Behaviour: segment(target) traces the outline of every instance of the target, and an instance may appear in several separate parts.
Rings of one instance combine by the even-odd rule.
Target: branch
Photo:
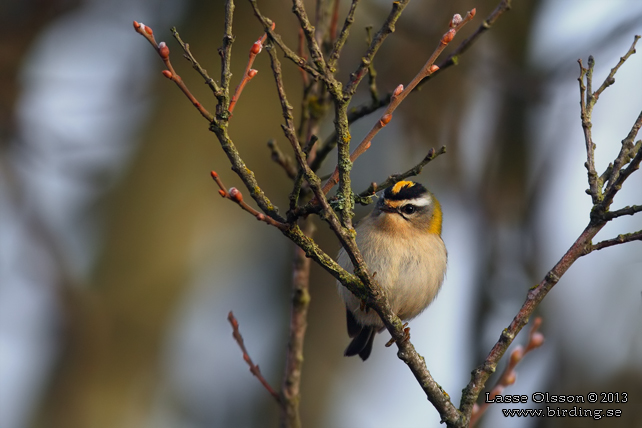
[[[270,150],[272,160],[283,168],[289,178],[294,179],[297,174],[297,170],[293,163],[292,159],[287,155],[284,154],[278,145],[275,139],[270,139],[267,143],[267,145]]]
[[[488,399],[480,406],[475,404],[472,411],[469,427],[474,427],[484,413],[488,408],[490,403],[497,395],[502,393],[505,388],[515,383],[517,375],[515,368],[529,352],[541,346],[545,340],[543,334],[538,331],[542,321],[542,317],[537,317],[533,322],[529,335],[527,344],[525,348],[520,345],[515,348],[511,354],[507,365],[494,386],[488,394]]]
[[[257,55],[260,53],[267,38],[267,32],[253,44],[250,50],[248,62],[241,81],[238,85],[233,96],[228,109],[231,114],[242,91],[246,84],[254,77],[255,77],[258,71],[251,68],[252,65]],[[273,31],[276,23],[273,22],[271,27]]]
[[[353,162],[371,146],[371,142],[374,137],[392,118],[392,114],[400,104],[414,89],[422,79],[438,70],[434,63],[437,58],[445,48],[453,39],[459,30],[476,15],[476,9],[473,9],[467,13],[466,17],[462,19],[460,15],[455,15],[450,23],[451,29],[443,35],[439,43],[422,68],[404,90],[403,85],[399,85],[393,93],[390,104],[380,119],[352,153],[349,161]],[[339,165],[334,172],[323,188],[324,194],[337,184],[339,176]]]
[[[233,336],[242,351],[244,360],[250,368],[250,372],[255,376],[279,404],[281,404],[281,399],[279,395],[270,385],[262,375],[258,366],[253,363],[245,347],[244,342],[239,330],[239,324],[231,310],[228,315],[228,319],[233,329]]]
[[[224,185],[215,171],[211,171],[211,176],[219,187],[219,193],[221,197],[226,198],[238,204],[243,209],[256,217],[257,220],[262,221],[268,224],[276,227],[282,230],[286,229],[288,226],[284,223],[278,221],[257,211],[246,203],[244,202],[242,194],[239,190],[234,187],[230,188],[228,192]]]
[[[407,5],[410,0],[401,0],[393,2],[392,9],[383,25],[375,35],[364,57],[362,57],[361,62],[357,69],[350,76],[350,80],[343,90],[344,97],[351,97],[356,91],[357,87],[364,76],[368,68],[383,42],[395,29],[396,22]]]
[[[133,24],[135,31],[145,37],[155,49],[163,61],[168,70],[163,70],[163,75],[167,78],[175,82],[176,84],[182,91],[203,117],[212,123],[216,120],[213,115],[209,113],[191,93],[179,75],[175,71],[169,58],[170,51],[165,42],[157,43],[154,37],[152,28],[143,24],[133,21]]]
[[[201,67],[201,66],[190,51],[189,44],[184,42],[181,38],[175,27],[172,27],[170,31],[171,31],[173,36],[177,41],[180,45],[184,52],[184,56],[192,65],[195,70],[205,79],[205,83],[209,86],[212,91],[217,98],[222,95],[221,93],[221,89],[218,85],[215,80],[210,77],[205,69]]]
[[[602,241],[595,244],[590,247],[590,251],[599,250],[609,247],[629,242],[642,240],[642,230],[636,232],[618,235],[618,237],[607,240]]]
[[[259,10],[256,0],[249,0],[256,16],[264,27],[265,32],[269,35],[270,40],[273,40],[276,45],[284,52],[285,57],[289,59],[312,76],[316,80],[324,80],[324,74],[319,72],[309,65],[305,59],[299,56],[282,41],[282,38],[271,29],[272,21],[262,15]]]
[[[339,35],[334,44],[327,63],[328,68],[334,69],[339,58],[344,45],[349,35],[349,31],[351,26],[354,22],[354,16],[359,0],[352,0],[351,6],[349,11],[346,17],[343,27]],[[333,30],[331,30],[331,37],[334,37]],[[337,0],[335,5],[338,5],[338,0]]]
[[[282,418],[288,422],[281,424],[290,427],[301,427],[299,411],[301,371],[304,359],[303,350],[304,341],[307,325],[307,316],[310,299],[309,289],[310,269],[310,260],[302,249],[296,247],[294,256],[291,306],[290,335],[288,343],[285,372],[283,378],[281,397],[281,401],[283,408]],[[305,220],[303,232],[306,236],[311,237],[315,228],[310,217]]]
[[[603,227],[607,223],[603,222],[598,224],[589,224],[571,247],[538,285],[529,290],[526,300],[517,314],[507,328],[503,330],[498,341],[493,347],[482,364],[473,370],[470,381],[462,393],[460,409],[465,418],[470,418],[476,400],[491,374],[495,372],[498,363],[516,336],[527,323],[530,316],[547,294],[557,283],[561,277],[577,259],[590,252],[591,240]]]
[[[225,7],[225,18],[224,29],[223,44],[218,50],[218,52],[221,57],[221,84],[224,96],[221,100],[219,114],[223,119],[227,119],[230,116],[228,112],[229,108],[230,81],[232,76],[231,69],[231,49],[234,41],[234,37],[232,33],[233,13],[235,7],[233,0],[226,0]]]
[[[442,146],[437,152],[432,147],[421,162],[409,170],[403,173],[390,175],[388,178],[379,184],[373,182],[365,191],[361,192],[358,196],[364,198],[374,195],[377,192],[392,186],[398,182],[404,180],[409,177],[416,176],[420,174],[425,166],[437,157],[445,153],[446,153],[446,146]]]
[[[642,205],[635,205],[633,206],[627,206],[621,209],[614,211],[610,211],[605,214],[604,217],[607,220],[612,220],[612,219],[626,215],[633,215],[637,213],[642,211]]]

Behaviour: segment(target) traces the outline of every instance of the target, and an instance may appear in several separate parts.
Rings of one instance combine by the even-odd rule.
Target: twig
[[[604,214],[604,219],[609,220],[626,215],[633,215],[639,212],[642,212],[642,205],[635,205],[631,206],[627,206],[621,209],[614,211],[610,211]]]
[[[290,328],[285,371],[282,384],[281,401],[283,408],[282,418],[288,422],[282,426],[295,427],[301,427],[299,411],[301,371],[304,360],[303,353],[304,340],[307,326],[307,316],[310,299],[309,289],[310,269],[310,260],[302,249],[297,247],[294,254]],[[307,237],[311,237],[315,228],[311,218],[304,221],[303,232]]]
[[[279,404],[281,404],[281,399],[279,395],[270,385],[260,372],[259,366],[254,364],[245,347],[244,342],[239,330],[239,324],[231,310],[228,315],[228,319],[233,329],[233,336],[242,351],[244,361],[248,364],[250,371],[261,383]]]
[[[592,245],[590,248],[590,251],[599,250],[609,247],[629,242],[642,240],[642,230],[636,232],[624,234],[621,234],[614,238],[607,240],[602,241]]]
[[[350,156],[350,161],[353,162],[370,147],[372,140],[379,130],[386,126],[392,118],[392,114],[399,105],[417,85],[422,79],[438,70],[438,67],[434,65],[435,60],[452,40],[460,29],[475,16],[476,9],[473,9],[467,13],[466,17],[462,19],[460,15],[455,15],[451,22],[451,29],[443,35],[438,45],[430,56],[427,61],[419,72],[405,88],[400,84],[394,92],[391,101],[383,115],[375,124],[371,130],[356,148]],[[337,184],[339,177],[339,165],[333,174],[323,187],[323,191],[327,194],[328,191]]]
[[[474,427],[489,406],[489,401],[494,399],[497,395],[502,393],[505,388],[515,383],[517,375],[515,368],[529,352],[541,346],[545,340],[543,334],[538,331],[542,321],[542,317],[537,317],[533,322],[529,335],[527,344],[525,348],[520,345],[515,348],[511,354],[507,365],[494,386],[488,394],[488,399],[480,406],[475,404],[472,411],[469,427]]]
[[[201,67],[201,66],[190,51],[189,44],[184,42],[181,38],[175,27],[172,27],[171,30],[173,36],[177,41],[180,45],[184,52],[184,56],[192,65],[195,70],[205,79],[205,83],[209,86],[212,91],[217,98],[222,95],[221,93],[221,89],[218,85],[215,80],[210,77],[205,69]]]
[[[610,167],[609,184],[603,196],[596,192],[592,194],[593,204],[590,222],[575,242],[539,284],[529,290],[526,300],[508,327],[502,331],[500,338],[490,351],[484,362],[472,372],[471,380],[462,393],[460,411],[466,419],[471,415],[476,400],[490,375],[494,372],[498,362],[514,339],[527,322],[529,317],[547,294],[576,260],[596,250],[631,241],[642,239],[642,231],[621,235],[616,238],[592,244],[592,240],[608,221],[620,215],[628,214],[636,210],[629,207],[616,212],[616,216],[608,216],[608,209],[616,193],[621,189],[621,185],[632,172],[638,168],[642,157],[642,143],[636,146],[637,152],[631,160],[630,149],[625,156],[621,154],[615,159],[630,159],[629,165],[618,175],[614,177],[618,168],[614,164]],[[591,98],[592,59],[588,69],[581,67],[581,77],[586,76],[587,82],[586,88],[580,81],[582,101],[582,125],[586,130],[584,118],[591,120],[590,115],[595,100]],[[624,143],[631,142],[639,129],[642,117],[641,113]],[[588,160],[594,151],[592,141],[588,137],[586,147]],[[590,184],[594,178],[589,174],[588,180]]]
[[[272,21],[262,15],[259,10],[256,0],[249,0],[255,15],[263,25],[265,30],[269,37],[284,53],[285,57],[289,59],[299,67],[303,69],[308,73],[316,80],[325,78],[324,74],[320,73],[308,64],[306,60],[298,55],[283,42],[281,37],[273,31],[271,29]]]
[[[446,146],[442,146],[437,152],[432,147],[421,162],[409,170],[403,173],[390,175],[386,180],[378,184],[373,182],[367,189],[359,194],[359,197],[364,198],[374,195],[377,191],[383,190],[409,177],[416,176],[420,174],[426,165],[437,157],[445,153],[446,153]]]
[[[324,74],[326,69],[326,64],[320,48],[315,36],[314,28],[309,20],[303,4],[302,0],[292,0],[293,5],[292,10],[295,15],[298,19],[306,39],[309,52],[310,52],[311,58],[319,72]]]
[[[257,220],[262,221],[268,224],[276,227],[282,230],[287,229],[287,225],[259,212],[244,202],[242,194],[237,188],[233,187],[227,190],[215,171],[211,171],[210,175],[219,187],[219,194],[223,197],[233,201],[239,205],[243,209],[253,215]]]
[[[349,35],[350,26],[354,23],[354,16],[359,0],[352,0],[351,6],[344,22],[343,27],[337,39],[336,37],[336,33],[331,30],[331,34],[332,40],[335,40],[333,47],[328,59],[327,64],[330,69],[334,69],[339,58],[344,45]],[[336,4],[338,7],[338,0],[337,0]]]
[[[583,67],[581,59],[577,59],[580,67],[580,75],[578,79],[580,88],[580,107],[581,121],[585,139],[587,158],[585,165],[588,175],[589,189],[587,192],[592,198],[593,204],[597,204],[601,199],[602,193],[601,185],[598,185],[598,175],[595,168],[594,155],[595,144],[592,139],[591,127],[592,129],[591,116],[593,107],[591,87],[592,81],[592,75],[594,64],[593,56],[590,56],[588,62],[589,66],[588,69]],[[584,82],[586,77],[586,86]]]
[[[234,8],[235,8],[233,0],[226,0],[225,5],[225,14],[224,27],[223,44],[218,50],[218,52],[221,57],[221,85],[224,97],[220,101],[220,109],[217,114],[223,119],[229,119],[230,85],[230,81],[232,76],[231,69],[231,63],[232,45],[234,41],[234,37],[232,33],[233,16]]]
[[[241,81],[238,85],[233,96],[228,109],[231,115],[240,95],[242,91],[245,86],[259,71],[251,68],[257,55],[260,53],[267,38],[267,32],[253,44],[250,50],[248,62]],[[274,30],[275,24],[273,21],[271,29]]]
[[[374,63],[371,63],[368,68],[368,76],[369,90],[372,101],[375,102],[377,101],[379,97],[376,82],[377,73],[374,67]],[[372,26],[366,27],[367,37],[367,42],[369,45],[372,41]]]
[[[294,179],[297,174],[297,170],[293,163],[292,159],[287,155],[284,154],[278,145],[275,139],[270,139],[267,143],[267,145],[270,150],[272,160],[283,168],[289,178]]]
[[[179,75],[175,71],[169,58],[170,51],[165,42],[157,43],[155,39],[151,28],[141,23],[134,21],[133,24],[136,32],[144,36],[154,47],[168,69],[163,71],[163,75],[167,78],[175,82],[176,84],[200,113],[205,118],[211,123],[215,121],[215,117],[206,110],[201,104],[191,93]]]

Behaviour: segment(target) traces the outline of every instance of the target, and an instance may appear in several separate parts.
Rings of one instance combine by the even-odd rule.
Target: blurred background
[[[147,42],[133,31],[132,20],[146,23],[171,47],[174,66],[201,102],[214,111],[215,100],[202,80],[181,57],[168,29],[175,25],[198,59],[214,78],[219,76],[218,48],[223,34],[223,2],[164,0],[27,0],[1,3],[0,86],[0,428],[215,427],[277,427],[278,409],[245,365],[225,317],[233,309],[251,355],[271,384],[278,386],[283,372],[293,246],[279,233],[219,197],[208,171],[216,169],[227,186],[242,186],[205,122],[175,86],[161,77],[162,64]],[[642,30],[642,3],[632,0],[515,0],[512,8],[458,62],[408,99],[354,167],[355,190],[413,166],[433,147],[447,146],[448,153],[434,161],[418,179],[438,195],[445,214],[443,237],[449,251],[449,269],[442,292],[428,311],[411,323],[413,341],[434,376],[458,404],[461,389],[522,304],[528,288],[538,283],[582,231],[589,219],[584,143],[579,115],[578,58],[596,57],[595,81],[600,83]],[[642,243],[636,242],[591,254],[575,264],[539,307],[547,342],[520,365],[517,383],[505,393],[585,394],[592,392],[628,392],[629,403],[595,405],[623,409],[623,417],[606,422],[611,427],[642,427],[642,341]],[[366,363],[341,356],[348,341],[343,310],[333,278],[315,266],[312,271],[311,302],[302,386],[302,420],[306,427],[437,427],[440,419],[393,348],[384,348],[387,332],[377,338],[373,354]],[[451,49],[471,33],[496,6],[497,0],[412,1],[375,60],[381,94],[410,81],[436,45],[452,15],[477,7],[477,17],[454,40]],[[286,149],[268,55],[259,55],[253,67],[260,71],[243,92],[231,123],[230,134],[269,197],[285,212],[290,183],[280,167],[270,161],[266,142],[273,137]],[[614,157],[642,107],[642,55],[632,55],[598,103],[593,116],[597,168],[601,172]],[[390,8],[390,1],[363,1],[339,65],[344,79],[356,66],[365,49],[365,25],[381,26]],[[239,83],[251,44],[263,33],[247,2],[237,1],[234,19],[233,85]],[[505,419],[495,404],[480,425],[486,427],[593,427],[593,419]],[[288,0],[258,2],[291,47],[297,45],[297,26]],[[616,207],[642,203],[642,173],[632,175],[614,202]],[[603,240],[642,228],[642,216],[616,219],[597,236]],[[296,107],[302,91],[299,69],[283,62],[290,102]],[[339,249],[327,227],[319,223],[316,238],[330,255]],[[352,125],[353,141],[359,141],[380,115],[375,114]],[[321,140],[331,135],[332,117],[321,125]],[[370,99],[365,81],[353,105]],[[341,1],[342,18],[350,2]],[[332,170],[333,156],[321,172]]]

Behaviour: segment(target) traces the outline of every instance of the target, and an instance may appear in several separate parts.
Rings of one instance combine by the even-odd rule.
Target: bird
[[[403,180],[384,190],[369,214],[356,225],[356,243],[368,268],[380,286],[387,292],[391,309],[400,319],[407,321],[417,316],[432,303],[443,283],[447,266],[447,250],[441,237],[443,216],[440,204],[436,197],[420,183]],[[371,354],[375,335],[384,329],[384,325],[377,313],[367,307],[345,287],[337,282],[340,295],[346,306],[347,329],[351,342],[345,350],[344,356],[358,355],[364,362]],[[336,262],[349,272],[353,272],[354,267],[345,249],[341,247]]]

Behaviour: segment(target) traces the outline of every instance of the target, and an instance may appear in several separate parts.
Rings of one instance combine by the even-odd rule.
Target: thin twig
[[[420,174],[426,165],[437,157],[445,153],[446,153],[446,146],[442,146],[437,152],[434,148],[430,149],[428,153],[420,163],[403,173],[390,175],[386,180],[378,184],[373,182],[365,191],[359,193],[359,197],[364,198],[374,195],[377,192],[392,186],[400,181],[402,181],[409,177],[416,176]]]
[[[353,162],[371,146],[371,142],[374,137],[391,119],[394,111],[423,78],[435,72],[439,68],[433,64],[437,58],[445,48],[453,39],[460,29],[475,16],[476,9],[471,9],[463,19],[457,14],[451,22],[451,29],[442,36],[439,43],[422,68],[412,80],[405,89],[401,84],[394,92],[391,101],[386,110],[367,135],[350,155],[350,161]],[[333,174],[323,187],[323,191],[327,194],[328,191],[337,184],[339,177],[339,165]]]
[[[332,31],[331,37],[335,41],[327,63],[328,67],[331,69],[335,68],[337,62],[339,58],[344,45],[349,35],[350,28],[354,21],[354,17],[357,6],[360,0],[352,0],[351,6],[349,11],[344,22],[343,27],[339,35],[335,40],[335,35]],[[338,6],[338,0],[336,2]]]
[[[544,336],[538,330],[542,322],[542,317],[537,317],[534,321],[528,336],[528,340],[526,347],[518,346],[512,351],[507,365],[495,384],[487,396],[487,398],[481,406],[474,405],[470,421],[469,428],[474,427],[496,396],[502,393],[505,388],[515,383],[517,374],[515,370],[516,366],[520,363],[529,352],[540,347],[544,342]]]
[[[242,194],[239,190],[233,187],[227,190],[218,175],[215,171],[211,171],[210,175],[219,187],[219,192],[220,196],[231,200],[239,205],[243,209],[253,215],[257,220],[262,221],[268,224],[276,227],[282,230],[287,229],[287,225],[261,213],[256,210],[244,202]]]
[[[282,152],[275,139],[270,139],[267,143],[267,145],[270,150],[272,160],[283,168],[289,178],[294,179],[297,174],[297,169],[293,163],[292,158]]]
[[[618,210],[606,212],[603,217],[607,220],[609,220],[626,215],[633,215],[639,212],[642,212],[642,205],[635,205],[631,206],[627,206]]]
[[[265,378],[261,374],[259,366],[254,364],[245,347],[244,342],[239,330],[239,324],[231,310],[228,315],[228,319],[233,329],[233,336],[242,351],[244,360],[250,368],[250,372],[255,376],[279,404],[281,404],[281,399],[279,395],[270,385]]]
[[[170,51],[165,42],[157,43],[155,39],[151,28],[141,23],[134,21],[133,24],[136,32],[144,36],[155,49],[168,69],[163,71],[163,75],[174,82],[181,90],[204,118],[208,120],[211,123],[215,121],[214,117],[193,95],[189,90],[179,75],[175,71],[169,58]]]
[[[289,59],[312,76],[315,80],[324,79],[326,75],[320,73],[309,64],[308,64],[306,60],[298,55],[283,42],[281,37],[272,30],[271,29],[272,21],[267,18],[260,13],[256,0],[249,0],[255,15],[263,25],[265,30],[269,37],[284,53],[285,57]]]
[[[636,232],[624,234],[621,234],[614,238],[607,240],[602,241],[592,245],[590,249],[591,251],[595,250],[599,250],[613,246],[629,242],[642,240],[642,230]]]
[[[288,421],[282,426],[295,427],[301,427],[299,410],[301,374],[304,360],[303,353],[304,342],[307,325],[307,317],[310,300],[309,288],[310,270],[310,260],[302,249],[297,247],[294,255],[291,306],[291,315],[285,372],[283,378],[281,393],[281,402],[284,407],[282,417]],[[311,238],[315,228],[311,218],[304,220],[303,232],[307,237]]]
[[[195,70],[204,78],[205,82],[210,88],[214,94],[218,98],[220,95],[221,89],[218,85],[215,80],[210,77],[207,72],[198,62],[190,51],[189,44],[184,42],[181,38],[175,27],[172,27],[170,31],[171,31],[173,36],[177,41],[180,45],[184,52],[184,56],[192,65]]]
[[[233,0],[226,0],[225,7],[224,33],[223,40],[223,44],[218,51],[221,58],[221,86],[224,92],[225,99],[223,105],[221,106],[223,110],[220,114],[227,118],[229,107],[230,81],[232,76],[231,69],[231,61],[232,45],[234,41],[234,37],[232,33],[233,16],[234,8],[235,8]]]
[[[228,109],[231,115],[240,95],[243,89],[248,82],[254,77],[255,77],[258,71],[251,68],[256,57],[260,53],[267,38],[267,32],[255,42],[252,46],[250,50],[248,62],[242,78],[237,87],[231,101]],[[271,29],[274,30],[275,24],[273,21]]]

